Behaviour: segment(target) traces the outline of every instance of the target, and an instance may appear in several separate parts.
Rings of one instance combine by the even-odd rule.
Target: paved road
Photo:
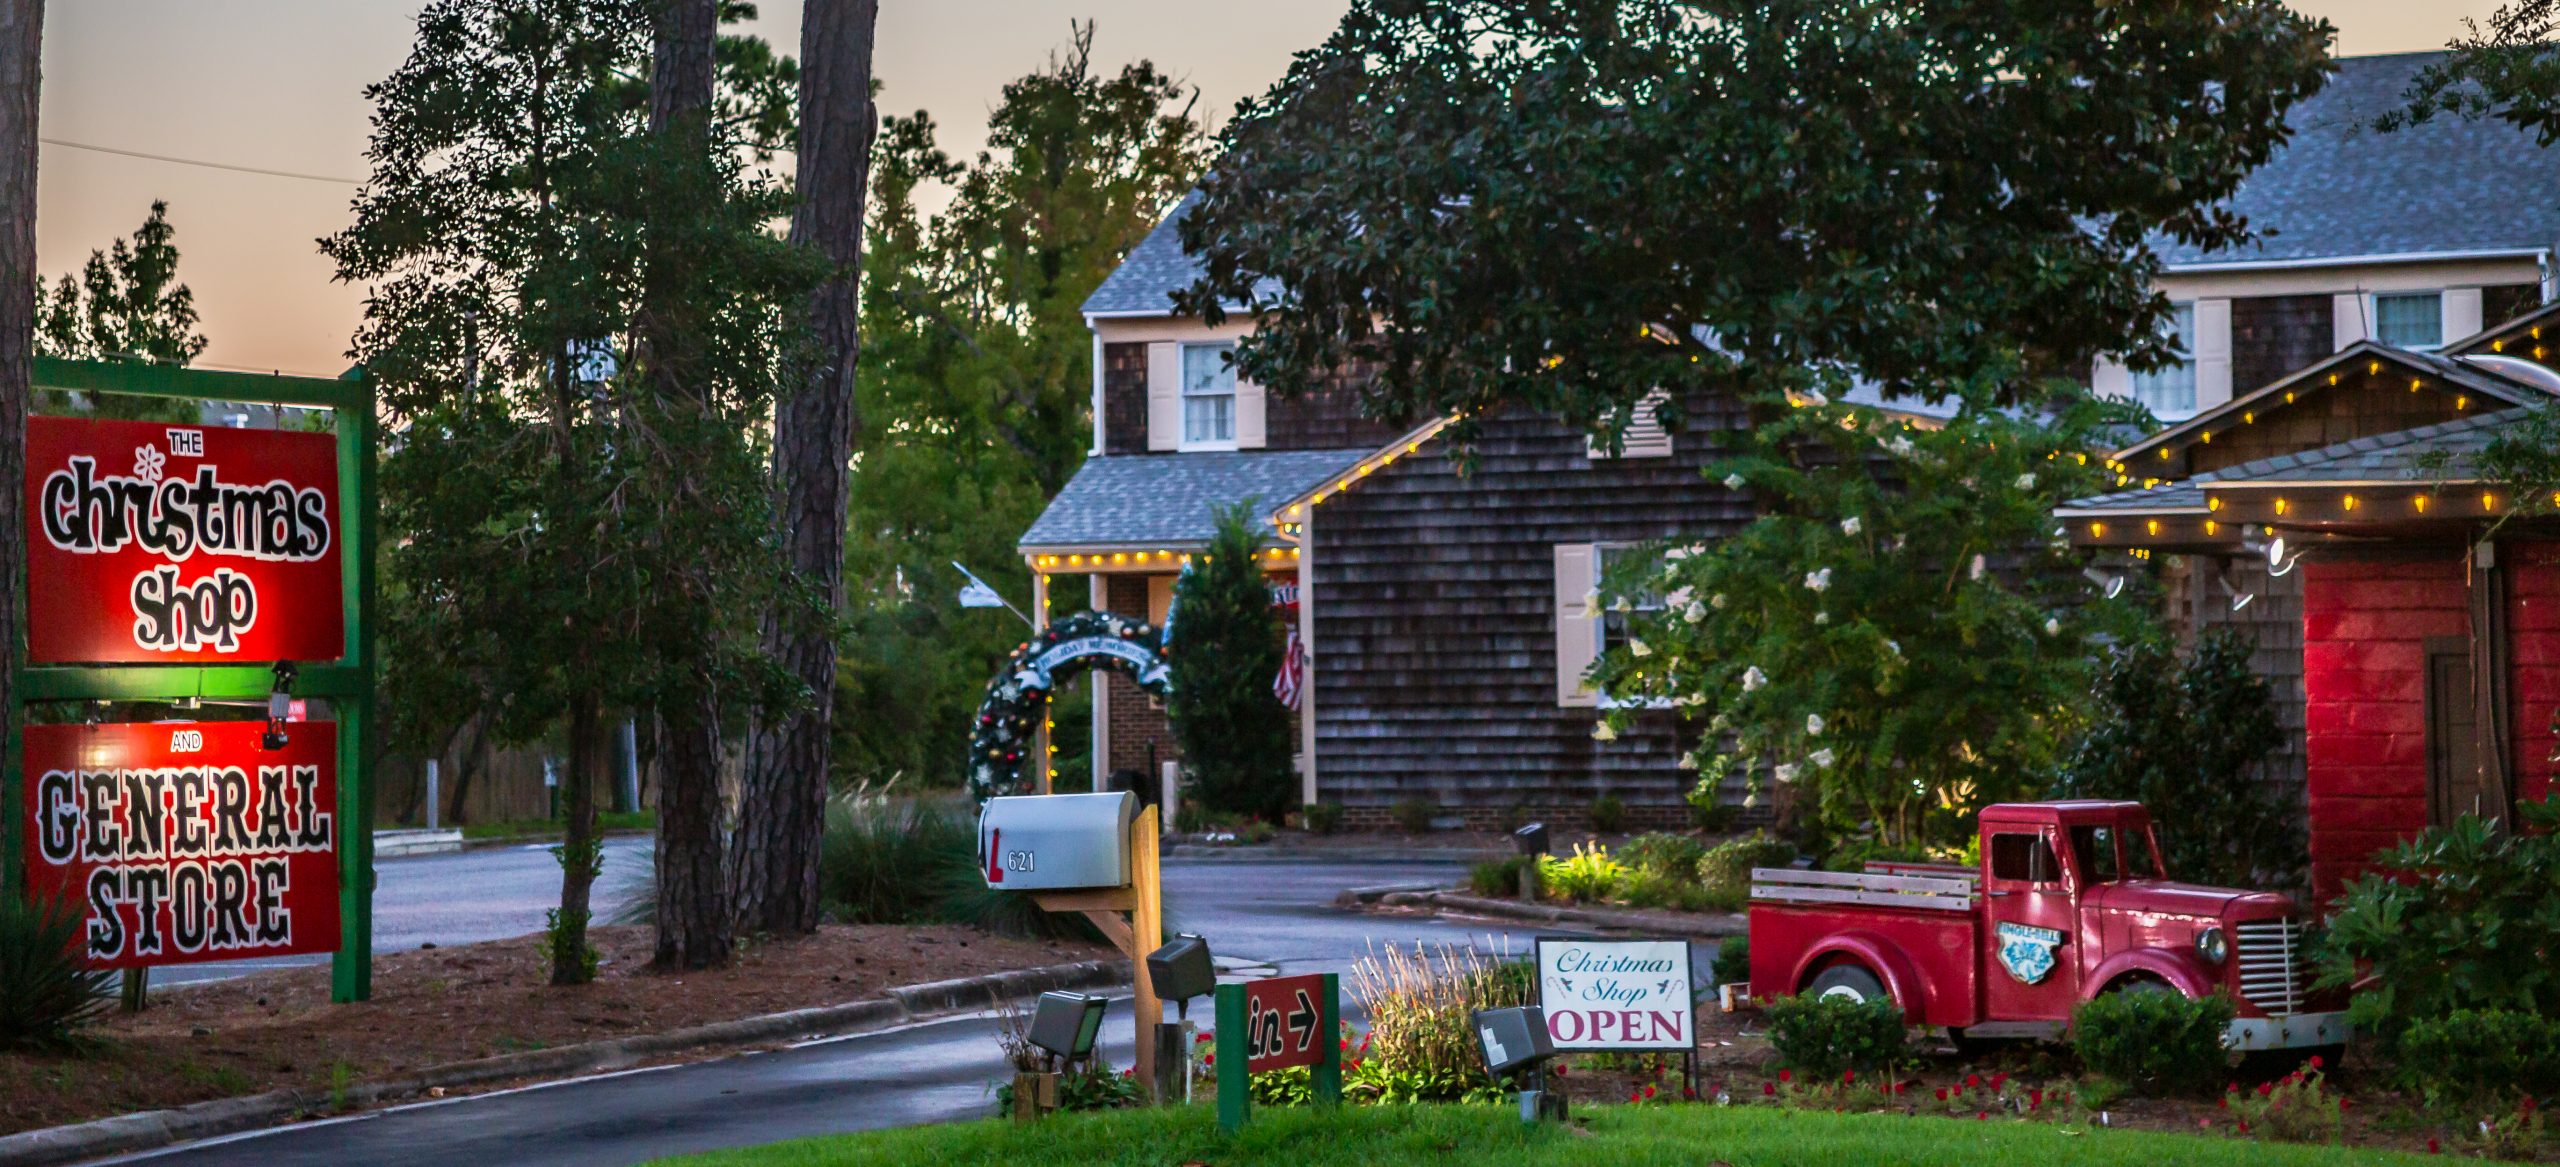
[[[544,910],[558,906],[559,868],[546,846],[528,845],[472,849],[452,854],[378,859],[375,907],[375,951],[403,951],[428,943],[447,945],[506,938],[538,931],[544,926]],[[272,968],[328,963],[326,955],[253,959],[166,967],[151,971],[152,984],[157,987],[224,979]],[[600,886],[606,910],[620,902],[622,886],[650,863],[652,841],[644,836],[610,838],[605,842],[606,863]]]
[[[542,1164],[546,1167],[617,1167],[667,1155],[815,1135],[983,1116],[991,1111],[990,1085],[1003,1074],[987,1018],[974,1016],[710,1062],[626,1073],[506,1093],[424,1104],[116,1160],[165,1167],[333,1167],[348,1165]],[[1166,864],[1168,911],[1179,927],[1206,934],[1217,952],[1275,963],[1283,972],[1342,971],[1371,944],[1455,943],[1525,950],[1533,933],[1415,918],[1382,917],[1336,911],[1329,904],[1340,888],[1362,884],[1457,877],[1448,865],[1174,862]],[[1106,1057],[1123,1066],[1131,1059],[1126,1006],[1118,1006],[1107,1029]]]

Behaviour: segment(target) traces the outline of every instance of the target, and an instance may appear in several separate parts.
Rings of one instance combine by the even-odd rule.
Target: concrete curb
[[[556,1077],[626,1069],[649,1056],[706,1046],[862,1033],[980,1008],[1002,999],[1016,999],[1046,991],[1127,984],[1133,973],[1128,961],[1094,960],[892,988],[881,998],[781,1012],[658,1033],[522,1052],[432,1067],[411,1074],[350,1085],[339,1098],[324,1090],[282,1090],[0,1136],[0,1167],[49,1167],[255,1129],[314,1112],[356,1108],[429,1091],[524,1077]]]
[[[1709,914],[1638,910],[1585,908],[1541,904],[1533,905],[1448,891],[1429,892],[1391,892],[1380,896],[1376,902],[1389,906],[1423,906],[1533,922],[1575,924],[1637,932],[1723,939],[1747,934],[1747,918],[1741,914]]]

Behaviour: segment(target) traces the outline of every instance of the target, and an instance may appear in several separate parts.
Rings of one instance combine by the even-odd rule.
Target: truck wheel
[[[1856,1003],[1890,999],[1881,981],[1864,967],[1856,964],[1838,964],[1824,969],[1813,978],[1805,990],[1806,995],[1821,999],[1841,998]]]

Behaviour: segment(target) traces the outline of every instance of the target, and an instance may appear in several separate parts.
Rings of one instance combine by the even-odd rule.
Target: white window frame
[[[2444,320],[2446,295],[2443,289],[2417,289],[2368,294],[2367,303],[2373,338],[2376,342],[2414,352],[2433,352],[2442,349],[2447,342]],[[2382,301],[2393,299],[2413,300],[2422,298],[2433,301],[2434,309],[2432,315],[2436,323],[2436,338],[2431,344],[2397,344],[2385,336],[2381,314]]]
[[[1179,365],[1179,421],[1181,436],[1177,449],[1181,452],[1216,452],[1237,450],[1238,397],[1235,371],[1231,358],[1223,364],[1224,392],[1194,392],[1190,370],[1193,352],[1223,352],[1231,355],[1235,347],[1234,341],[1186,342],[1179,346],[1177,358]],[[1226,400],[1226,436],[1221,439],[1192,439],[1190,410],[1193,400],[1209,401],[1221,397]]]

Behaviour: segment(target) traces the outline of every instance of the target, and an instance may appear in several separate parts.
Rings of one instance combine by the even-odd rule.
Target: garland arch
[[[1112,613],[1087,611],[1065,616],[1013,651],[1003,670],[990,682],[976,718],[970,748],[968,779],[971,795],[981,802],[993,796],[1032,793],[1038,785],[1023,778],[1023,755],[1035,746],[1037,730],[1058,679],[1101,666],[1127,673],[1144,691],[1161,696],[1170,691],[1170,672],[1154,626]]]

